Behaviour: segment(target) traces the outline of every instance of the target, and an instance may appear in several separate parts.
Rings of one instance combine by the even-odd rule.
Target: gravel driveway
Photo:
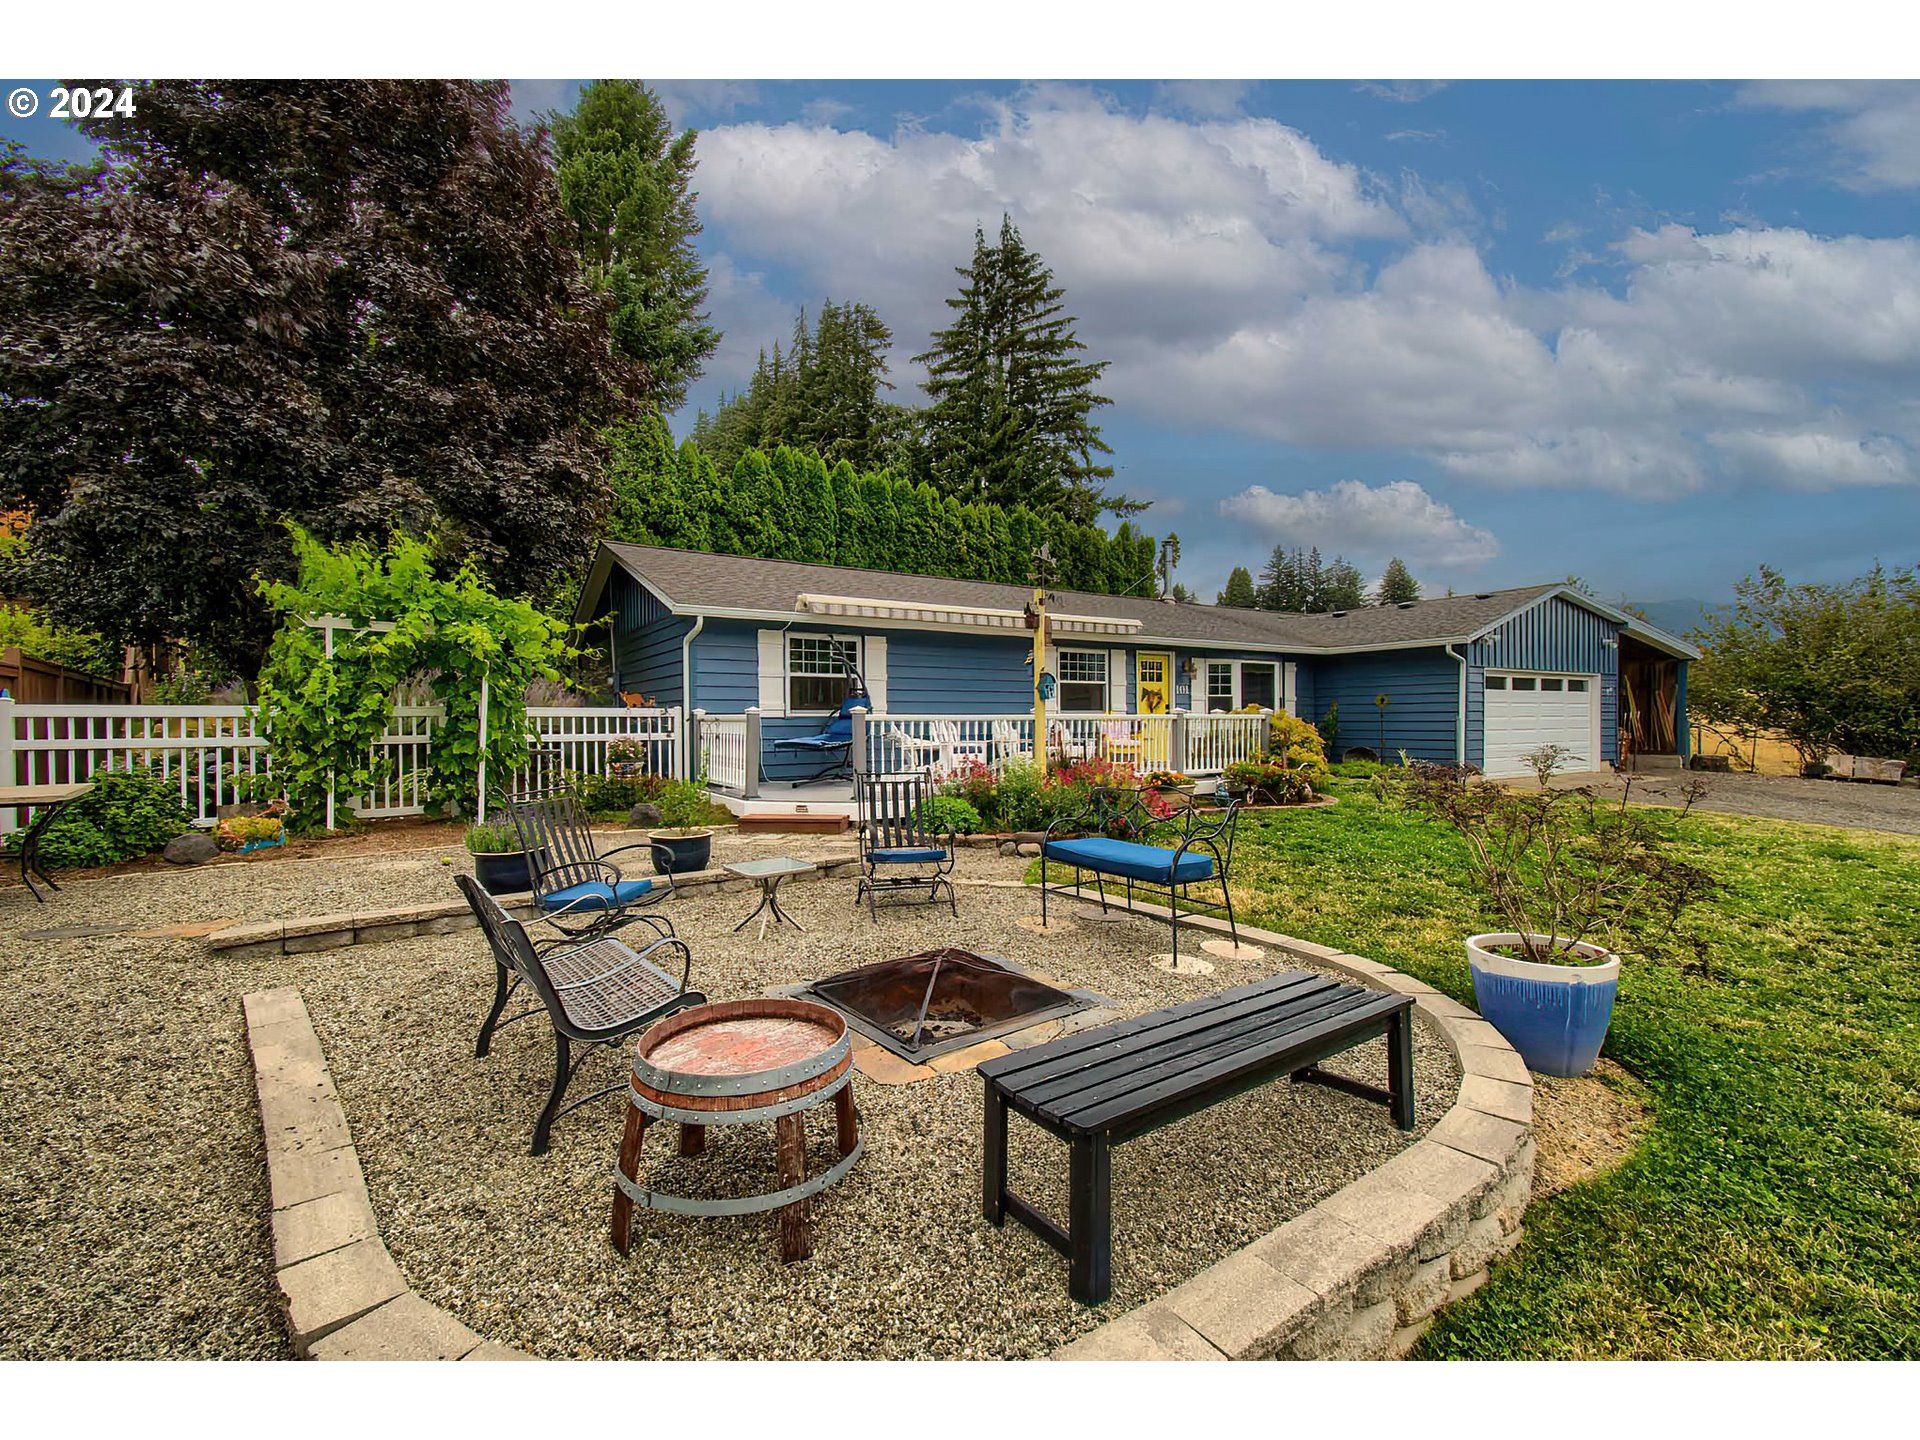
[[[1679,805],[1678,788],[1689,779],[1704,779],[1712,788],[1696,808],[1709,811],[1906,834],[1920,834],[1920,786],[1883,784],[1728,773],[1702,773],[1686,775],[1645,775],[1634,778],[1631,793],[1634,800],[1655,805]],[[1599,792],[1618,796],[1622,782],[1610,776],[1596,783]]]
[[[852,1174],[821,1199],[814,1259],[780,1266],[769,1215],[707,1221],[642,1212],[630,1261],[619,1260],[605,1238],[621,1103],[613,1096],[562,1119],[545,1158],[524,1151],[550,1066],[550,1036],[539,1019],[503,1031],[487,1061],[473,1059],[472,1036],[491,992],[492,969],[477,931],[261,961],[227,960],[166,925],[356,908],[451,894],[449,855],[211,869],[76,883],[44,908],[17,890],[0,891],[0,946],[14,982],[7,1044],[0,1051],[8,1164],[0,1178],[0,1357],[276,1357],[287,1353],[270,1274],[264,1163],[238,998],[249,990],[293,983],[302,989],[343,1098],[387,1243],[416,1289],[487,1336],[550,1357],[939,1357],[1037,1355],[1194,1274],[1409,1144],[1377,1107],[1323,1087],[1270,1085],[1116,1151],[1114,1301],[1094,1311],[1066,1299],[1064,1261],[1018,1226],[996,1231],[979,1217],[979,1080],[968,1072],[895,1088],[856,1078],[869,1147]],[[878,926],[851,913],[849,879],[790,884],[781,895],[808,932],[728,933],[754,900],[741,888],[681,897],[671,913],[694,946],[696,984],[727,999],[952,939],[1103,993],[1131,1014],[1284,968],[1283,960],[1226,964],[1204,982],[1155,972],[1144,961],[1165,948],[1165,927],[1134,919],[1043,936],[1018,925],[1038,904],[1026,890],[963,883],[958,922],[931,908],[884,912]],[[678,1162],[650,1141],[651,1175],[662,1184],[769,1187],[769,1137],[715,1129],[706,1159]],[[1012,1145],[1014,1186],[1057,1214],[1065,1211],[1065,1151],[1017,1120]],[[1451,1101],[1459,1076],[1437,1039],[1415,1027],[1422,1129]],[[1024,863],[963,850],[962,880],[1012,880]],[[116,935],[25,940],[25,932],[91,925],[138,925]],[[1350,1073],[1382,1078],[1377,1043],[1344,1058]],[[614,1081],[621,1062],[598,1055],[580,1080]],[[815,1145],[830,1144],[831,1124],[814,1125]]]

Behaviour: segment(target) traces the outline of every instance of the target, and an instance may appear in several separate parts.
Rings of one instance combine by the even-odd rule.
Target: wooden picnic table
[[[40,840],[51,821],[66,805],[89,794],[95,786],[90,782],[53,785],[22,785],[0,786],[0,809],[30,810],[34,812],[25,831],[19,852],[21,878],[38,902],[45,903],[45,897],[34,884],[32,876],[36,874],[52,889],[59,890],[59,886],[40,864],[38,856]]]

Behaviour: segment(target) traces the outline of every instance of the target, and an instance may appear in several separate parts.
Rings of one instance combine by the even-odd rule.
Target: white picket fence
[[[1259,757],[1266,750],[1268,717],[1264,712],[1241,715],[1166,714],[1076,715],[1049,717],[1047,749],[1053,760],[1071,762],[1098,757],[1127,765],[1142,775],[1158,770],[1178,770],[1193,776],[1215,775],[1230,764]],[[937,774],[952,774],[975,762],[996,769],[1013,757],[1032,759],[1034,727],[1032,715],[941,716],[874,714],[867,719],[867,769],[877,772],[931,769]]]
[[[272,772],[269,747],[252,708],[240,706],[125,706],[22,703],[0,698],[0,786],[70,784],[85,780],[98,769],[149,766],[176,785],[182,802],[199,826],[211,826],[220,807],[245,801],[252,777]],[[680,709],[603,709],[543,707],[528,710],[531,759],[508,783],[509,795],[545,788],[569,771],[606,774],[609,744],[624,737],[639,740],[648,773],[684,775]],[[399,706],[372,751],[380,779],[370,794],[342,798],[360,818],[383,818],[423,813],[430,749],[444,713],[438,706]],[[0,830],[16,829],[22,819],[16,810],[0,810]]]

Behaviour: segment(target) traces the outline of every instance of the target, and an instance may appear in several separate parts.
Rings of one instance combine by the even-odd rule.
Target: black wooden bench
[[[1082,1303],[1097,1304],[1108,1298],[1111,1280],[1110,1148],[1285,1074],[1297,1081],[1320,1083],[1387,1104],[1395,1124],[1405,1131],[1414,1126],[1411,1026],[1412,998],[1339,982],[1305,971],[1288,971],[1264,980],[990,1060],[977,1067],[985,1083],[984,1216],[997,1227],[1009,1213],[1069,1259],[1069,1293]],[[1063,1229],[1010,1191],[1007,1182],[1008,1107],[1068,1142],[1070,1149],[1069,1226]],[[1384,1089],[1316,1069],[1318,1061],[1382,1034],[1388,1048],[1388,1086]]]

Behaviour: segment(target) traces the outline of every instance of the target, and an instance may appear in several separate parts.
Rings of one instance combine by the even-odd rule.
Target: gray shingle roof
[[[1375,648],[1463,639],[1558,588],[1550,584],[1420,601],[1406,608],[1362,608],[1340,615],[1257,611],[1197,604],[1171,604],[1157,599],[1054,590],[1058,612],[1139,620],[1141,640],[1187,641],[1212,646],[1280,647],[1303,650]],[[831,594],[885,602],[1014,609],[1026,605],[1029,587],[613,543],[606,543],[585,588],[578,618],[585,619],[594,610],[609,562],[616,563],[666,597],[675,610],[795,613],[802,594]]]

